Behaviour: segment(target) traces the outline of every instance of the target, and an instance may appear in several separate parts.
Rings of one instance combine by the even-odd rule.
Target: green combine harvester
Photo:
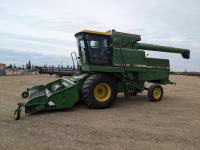
[[[28,101],[24,103],[18,103],[18,107],[14,113],[14,119],[16,120],[20,119],[22,107],[25,107],[25,113],[29,113],[31,114],[42,111],[57,110],[71,108],[79,101],[83,101],[90,108],[98,109],[111,107],[115,100],[118,92],[124,92],[124,96],[134,96],[148,89],[148,99],[153,102],[159,102],[163,97],[163,89],[160,85],[173,84],[169,79],[170,67],[168,59],[146,58],[144,49],[145,50],[174,53],[180,53],[184,58],[189,59],[190,57],[190,51],[187,49],[176,48],[142,43],[138,43],[141,39],[140,35],[117,32],[114,30],[106,32],[99,32],[87,30],[84,30],[75,34],[77,40],[79,57],[74,58],[73,61],[79,59],[78,70],[77,75],[67,78],[63,77],[50,83],[33,87],[22,93],[22,98],[28,98]],[[153,84],[149,87],[145,87],[144,84],[147,81]]]

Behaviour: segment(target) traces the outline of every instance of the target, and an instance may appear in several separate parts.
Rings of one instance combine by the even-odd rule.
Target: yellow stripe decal
[[[166,69],[170,69],[170,67],[154,66],[152,66],[137,64],[114,64],[114,66],[121,66],[122,68],[122,66],[126,67],[124,66],[129,67],[136,67],[149,68],[157,68]]]

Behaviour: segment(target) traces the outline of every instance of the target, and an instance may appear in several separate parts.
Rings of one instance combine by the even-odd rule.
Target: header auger
[[[22,97],[28,98],[27,103],[19,103],[15,112],[14,119],[19,120],[22,107],[25,107],[25,113],[34,113],[45,110],[62,109],[71,108],[81,99],[90,108],[98,109],[111,107],[115,100],[118,92],[124,92],[124,96],[134,96],[138,93],[148,90],[148,97],[150,101],[157,102],[161,100],[163,96],[163,89],[161,85],[172,84],[169,78],[170,67],[168,59],[147,58],[143,50],[147,50],[172,53],[180,53],[184,58],[189,59],[190,55],[190,51],[186,49],[176,48],[142,43],[138,43],[141,39],[140,35],[117,32],[113,30],[106,32],[101,32],[86,30],[84,30],[75,34],[76,40],[77,38],[79,56],[78,73],[70,78],[63,77],[50,83],[33,87],[22,93]],[[144,84],[147,81],[153,84],[149,87],[145,87]]]

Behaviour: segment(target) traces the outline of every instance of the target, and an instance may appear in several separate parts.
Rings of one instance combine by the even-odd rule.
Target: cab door
[[[111,40],[110,36],[94,35],[88,35],[86,38],[87,43],[89,51],[89,60],[90,64],[101,65],[111,65],[112,63],[112,53]]]

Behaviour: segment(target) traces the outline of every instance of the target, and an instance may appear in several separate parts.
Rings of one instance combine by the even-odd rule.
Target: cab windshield
[[[110,37],[106,36],[96,35],[87,35],[86,39],[89,51],[89,59],[92,64],[110,64],[111,62],[111,44]]]

